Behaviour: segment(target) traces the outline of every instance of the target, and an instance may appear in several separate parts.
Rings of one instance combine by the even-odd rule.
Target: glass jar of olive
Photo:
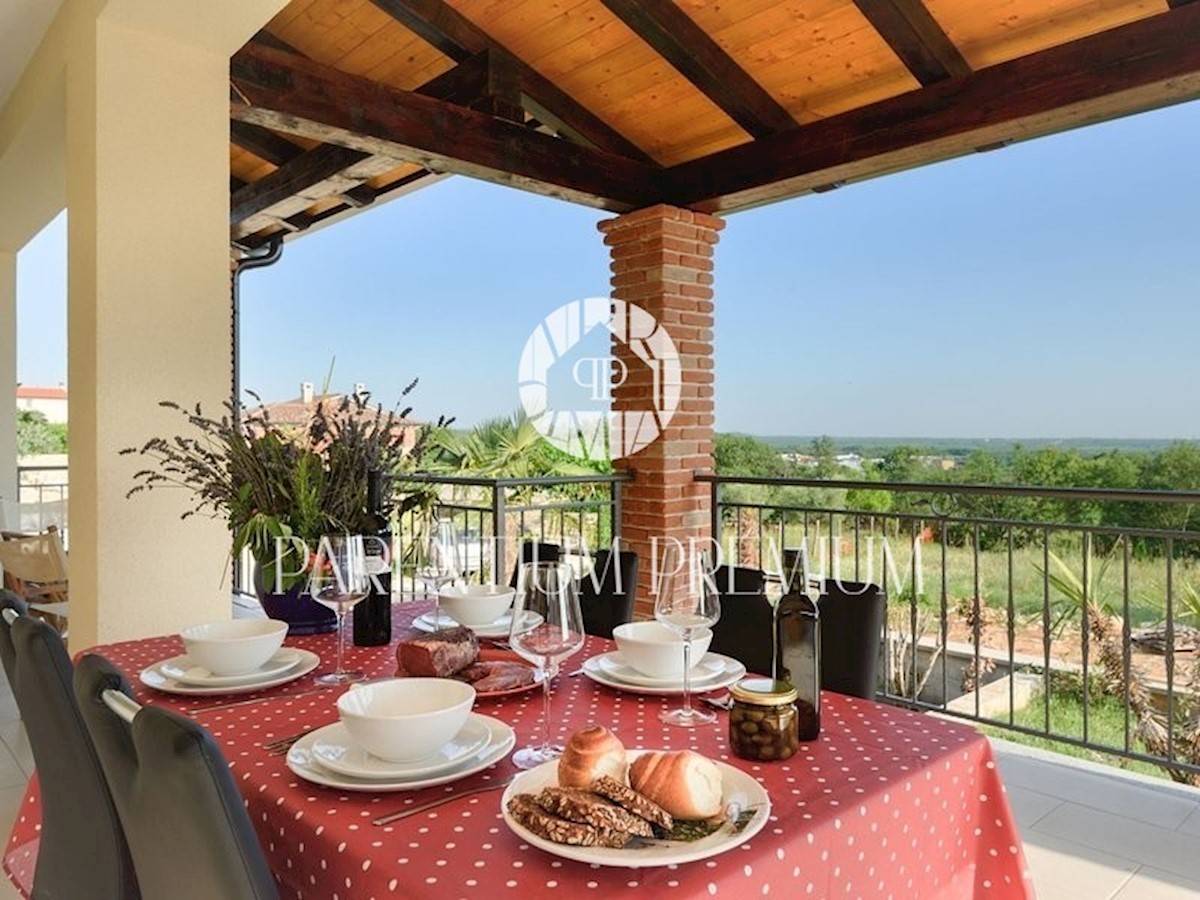
[[[744,679],[730,689],[734,704],[730,713],[729,736],[731,749],[738,757],[763,761],[787,760],[795,753],[799,745],[796,705],[797,690],[786,682],[763,678]]]

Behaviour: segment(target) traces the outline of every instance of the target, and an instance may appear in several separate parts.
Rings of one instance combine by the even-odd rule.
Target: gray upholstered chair
[[[160,707],[137,705],[121,672],[99,655],[85,655],[78,663],[75,678],[75,694],[100,758],[128,840],[143,896],[155,900],[278,900],[276,885],[224,757],[209,732],[193,720]]]
[[[29,740],[39,780],[42,823],[32,894],[33,900],[73,900],[77,898],[138,899],[139,890],[123,831],[97,754],[75,701],[72,685],[72,666],[61,638],[51,625],[23,613],[23,603],[8,591],[0,600],[0,651]]]

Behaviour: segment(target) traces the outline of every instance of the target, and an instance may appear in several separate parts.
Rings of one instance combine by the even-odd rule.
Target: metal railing
[[[713,533],[721,542],[724,561],[760,568],[779,583],[783,547],[806,549],[813,586],[827,579],[874,582],[884,588],[888,598],[878,697],[885,701],[966,718],[993,727],[1157,765],[1177,780],[1200,784],[1200,650],[1200,492],[1183,492],[698,476],[712,488]]]
[[[66,466],[46,465],[24,465],[17,468],[17,480],[18,494],[14,503],[6,503],[3,511],[4,529],[8,531],[28,533],[44,532],[50,525],[57,526],[65,546],[68,539],[68,509],[69,493],[68,470]]]
[[[610,546],[619,529],[622,484],[630,479],[625,474],[512,478],[419,474],[405,477],[398,489],[404,492],[419,489],[433,492],[434,500],[398,519],[396,531],[397,552],[402,566],[415,550],[415,543],[420,539],[432,507],[441,519],[454,522],[460,546],[460,562],[470,581],[481,583],[507,583],[524,541],[556,543],[569,555],[581,555]]]

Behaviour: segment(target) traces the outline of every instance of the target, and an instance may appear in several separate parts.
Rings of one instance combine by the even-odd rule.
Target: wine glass
[[[462,574],[460,559],[458,534],[453,522],[442,520],[435,515],[431,520],[425,536],[419,547],[415,577],[424,584],[427,593],[432,592],[434,601],[432,619],[435,631],[441,631],[439,595],[443,587],[459,579]]]
[[[312,598],[337,613],[337,650],[335,671],[316,676],[316,683],[324,685],[341,685],[365,680],[362,671],[346,671],[343,667],[343,650],[346,614],[368,594],[369,578],[364,543],[361,535],[331,534],[321,536],[310,575],[309,586]]]
[[[700,579],[697,585],[691,571],[679,572],[681,550],[670,543],[665,549],[655,604],[655,616],[658,621],[679,634],[683,640],[683,706],[660,713],[661,720],[667,724],[689,727],[713,723],[716,719],[715,713],[694,709],[691,703],[691,642],[697,629],[714,625],[720,618],[719,596],[707,578]]]
[[[518,750],[511,759],[517,768],[528,769],[558,758],[564,748],[551,743],[551,682],[558,672],[561,662],[580,650],[586,641],[579,598],[572,568],[566,563],[542,563],[523,564],[512,612],[509,640],[511,648],[522,657],[541,668],[543,679],[543,740],[540,746],[531,745]]]

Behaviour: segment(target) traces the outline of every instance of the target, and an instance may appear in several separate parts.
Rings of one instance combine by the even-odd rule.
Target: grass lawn
[[[1133,761],[1041,737],[1032,736],[994,726],[978,725],[980,731],[990,736],[1097,762],[1164,779],[1170,778],[1161,768],[1147,763]],[[1105,744],[1119,748],[1124,748],[1124,713],[1121,703],[1115,698],[1104,696],[1090,699],[1088,711],[1088,740],[1094,743]],[[1083,711],[1081,697],[1076,691],[1050,694],[1050,730],[1054,733],[1077,738],[1083,738]],[[1045,726],[1044,694],[1038,693],[1031,700],[1029,705],[1015,714],[1014,721],[1018,725],[1041,730]],[[1145,750],[1134,740],[1132,749],[1140,751]]]
[[[918,544],[915,569],[918,595],[923,606],[939,609],[944,585],[948,607],[978,595],[985,606],[1004,611],[1011,606],[1015,620],[1041,619],[1048,590],[1053,622],[1055,604],[1063,600],[1051,584],[1048,588],[1042,571],[1044,560],[1041,532],[1014,534],[1011,564],[1006,544],[975,553],[970,546],[945,546],[935,540]],[[909,533],[884,537],[861,530],[856,537],[851,522],[834,522],[841,534],[830,545],[827,535],[830,523],[813,521],[810,525],[807,543],[814,576],[827,577],[836,574],[845,579],[885,583],[891,600],[912,593],[914,553]],[[1168,569],[1166,556],[1131,556],[1126,574],[1123,555],[1118,552],[1099,575],[1105,557],[1097,551],[1090,560],[1090,579],[1099,599],[1124,616],[1124,582],[1128,576],[1128,619],[1134,628],[1160,623],[1165,619]],[[747,529],[740,530],[730,521],[723,530],[723,544],[727,556],[736,555],[740,546],[743,564],[758,565],[769,570],[778,570],[779,546],[798,547],[804,538],[802,524],[765,523],[760,536],[746,540]],[[1189,617],[1185,600],[1188,586],[1200,587],[1200,562],[1181,553],[1196,549],[1192,542],[1181,542],[1171,567],[1176,623],[1199,624],[1195,609]],[[1083,569],[1083,556],[1080,537],[1059,532],[1051,536],[1051,548],[1078,577]]]

